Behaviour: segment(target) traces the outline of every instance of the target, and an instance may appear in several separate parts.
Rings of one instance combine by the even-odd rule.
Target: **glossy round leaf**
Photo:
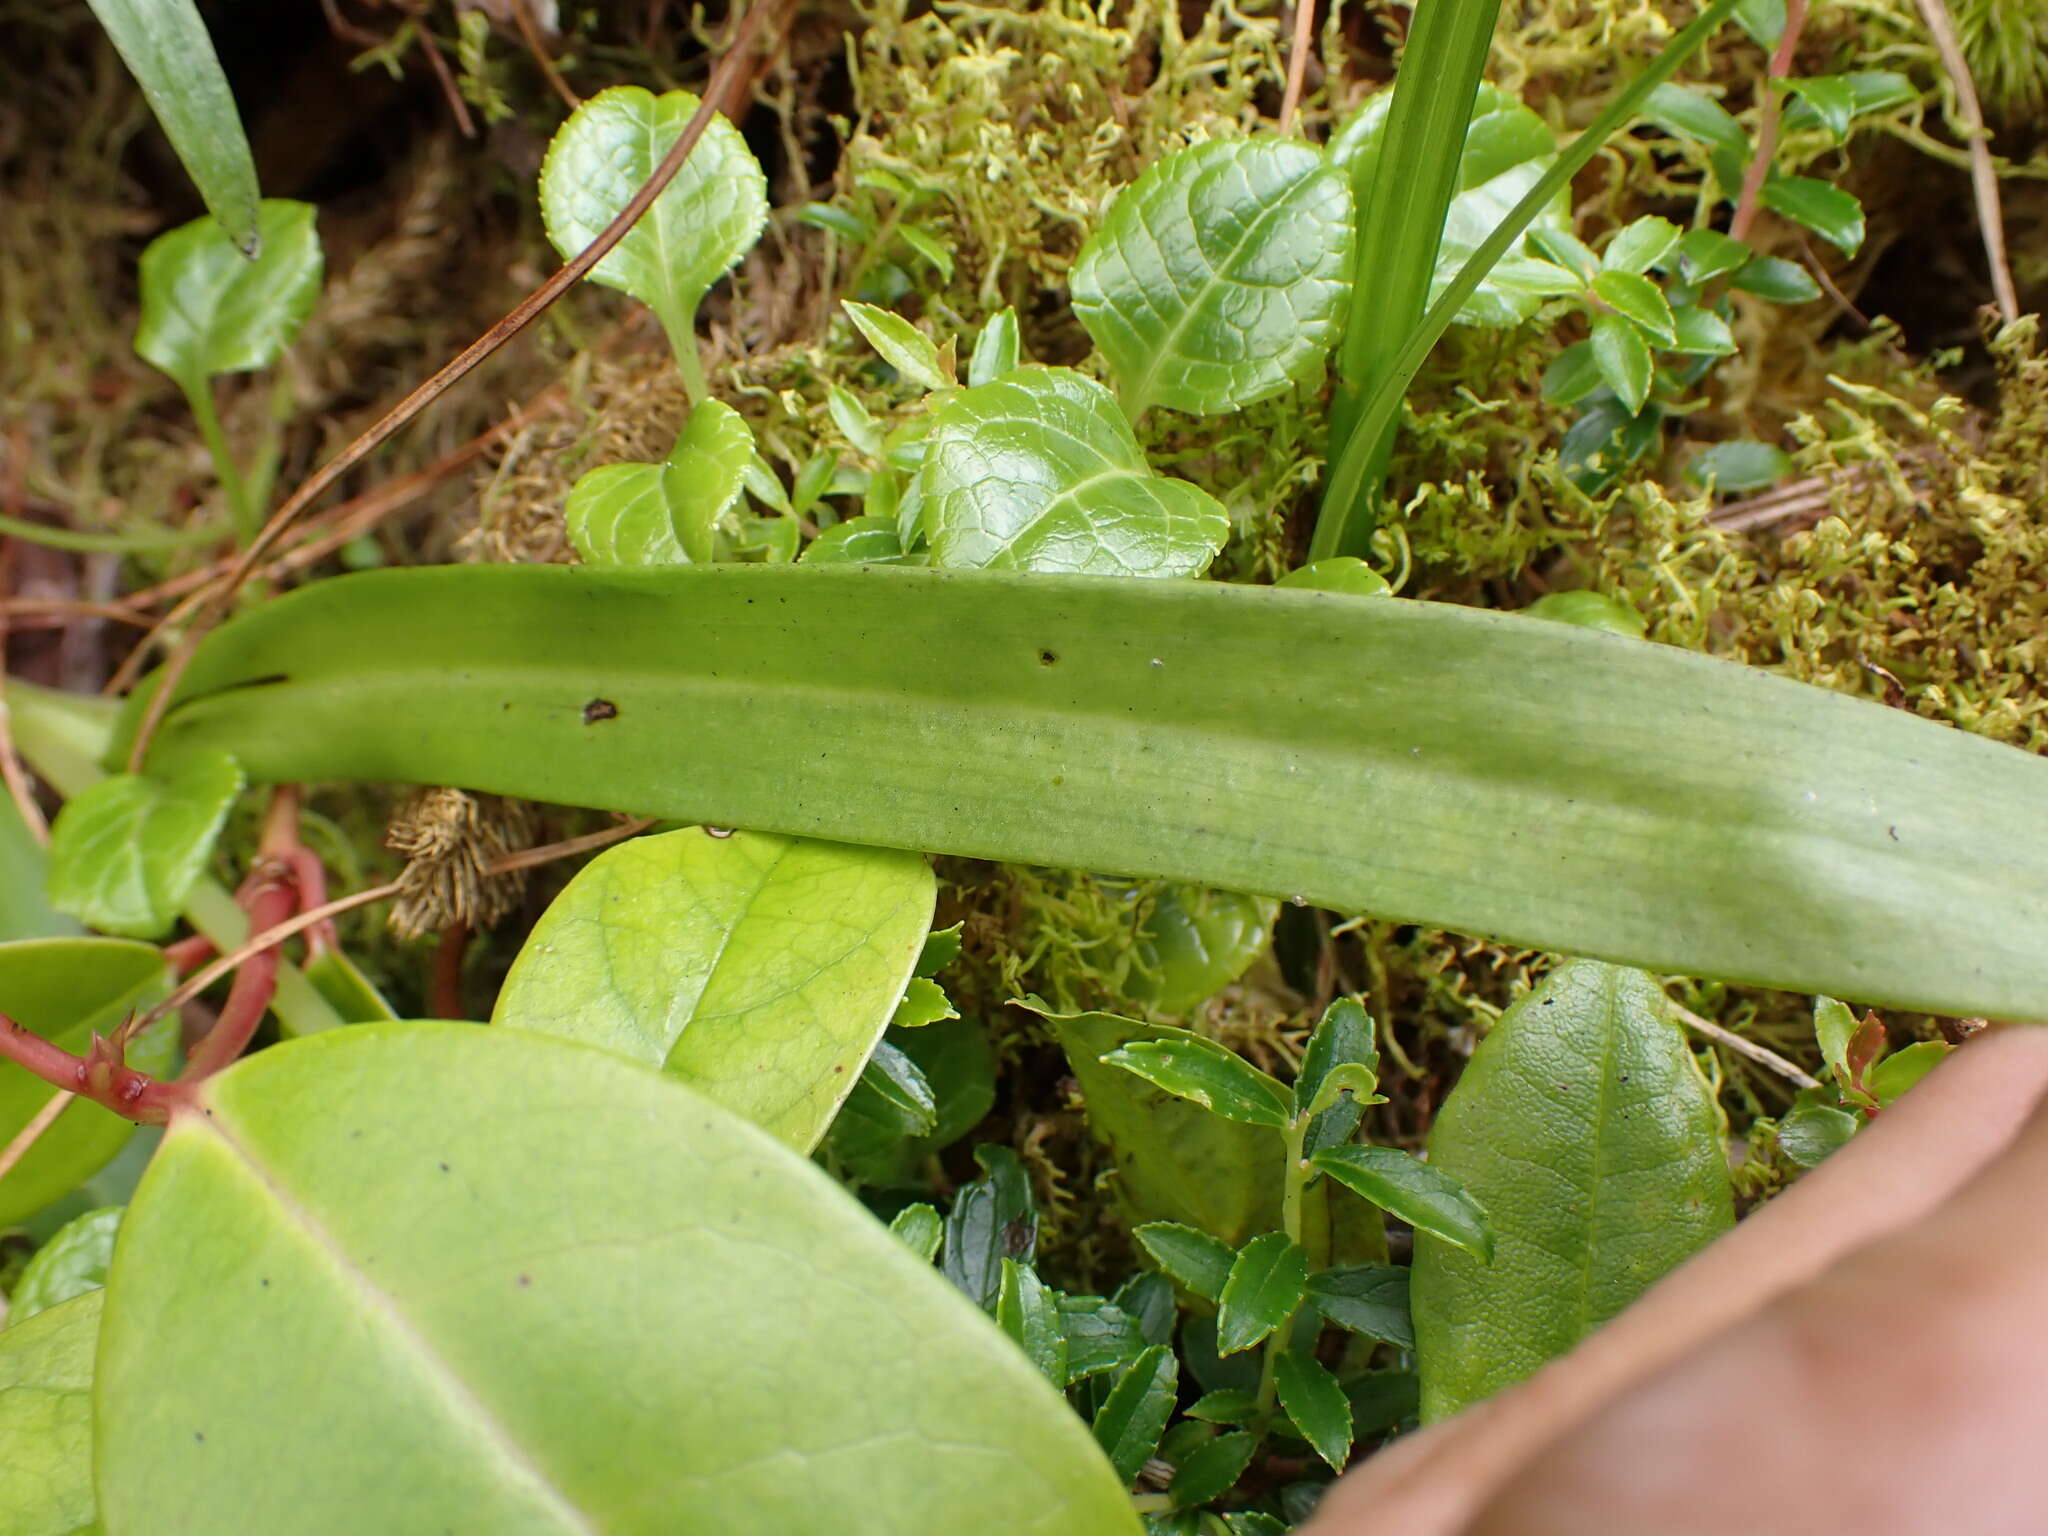
[[[11,1328],[74,1297],[103,1286],[125,1207],[108,1206],[86,1212],[65,1224],[40,1247],[22,1271],[9,1299],[5,1325]]]
[[[1281,139],[1211,141],[1163,158],[1117,197],[1081,252],[1069,277],[1074,311],[1107,360],[1124,404],[1134,416],[1155,404],[1199,416],[1235,410],[1318,376],[1343,322],[1352,242],[1351,200],[1344,179],[1316,149]]]
[[[543,915],[507,976],[494,1013],[494,1023],[585,1041],[664,1069],[801,1151],[813,1147],[856,1082],[902,996],[929,930],[936,887],[930,867],[920,855],[751,833],[716,835],[692,828],[626,842],[586,865]]]
[[[455,1024],[382,1025],[328,1033],[259,1053],[207,1083],[203,1113],[175,1120],[131,1207],[108,1289],[96,1392],[99,1501],[109,1530],[244,1531],[276,1536],[675,1532],[677,1528],[772,1536],[815,1527],[821,1509],[849,1536],[976,1534],[999,1508],[1005,1529],[1051,1536],[1136,1536],[1137,1520],[1083,1424],[1003,1334],[816,1168],[678,1082],[602,1051],[519,1032]]]
[[[134,343],[137,354],[188,388],[197,390],[213,374],[263,369],[275,363],[298,332],[318,297],[324,264],[312,205],[270,198],[259,208],[260,249],[253,259],[243,253],[212,217],[201,217],[154,239],[140,260],[141,320]]]
[[[157,938],[166,934],[206,869],[216,838],[246,780],[234,759],[224,752],[201,750],[152,773],[111,775],[69,799],[52,827],[46,891],[52,906],[107,932],[138,938]]]

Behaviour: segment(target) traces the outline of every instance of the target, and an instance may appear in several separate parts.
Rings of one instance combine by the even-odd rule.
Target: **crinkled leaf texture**
[[[0,1509],[0,1527],[13,1536],[74,1536],[92,1525],[95,1513],[92,1477],[93,1373],[104,1296],[96,1289],[0,1332]]]
[[[590,273],[590,280],[627,292],[653,308],[672,333],[687,331],[702,295],[752,247],[767,223],[766,177],[738,129],[722,115],[714,115],[677,175],[642,218]],[[656,96],[638,86],[616,86],[589,98],[555,134],[541,169],[540,202],[548,237],[565,259],[581,253],[643,186],[697,109],[698,98],[682,90]]]
[[[125,1207],[109,1206],[89,1211],[65,1224],[35,1254],[23,1270],[10,1298],[4,1326],[11,1328],[74,1297],[103,1286]]]
[[[70,799],[52,827],[46,890],[52,906],[107,932],[138,938],[156,938],[166,934],[207,866],[217,836],[246,780],[235,760],[225,752],[205,751],[183,756],[159,772],[112,775]]]
[[[710,562],[717,554],[715,539],[722,518],[741,498],[756,445],[744,417],[720,400],[705,399],[695,406],[673,450],[663,464],[620,463],[601,466],[580,476],[565,502],[565,523],[570,542],[586,565],[654,565]]]
[[[1133,417],[1155,404],[1197,416],[1227,413],[1317,377],[1338,335],[1348,297],[1353,220],[1349,188],[1320,151],[1296,141],[1262,139],[1210,141],[1167,156],[1119,194],[1069,274],[1073,308],[1110,365],[1120,396]]]
[[[0,1015],[76,1054],[84,1053],[94,1033],[109,1034],[135,1012],[167,996],[172,978],[160,952],[150,945],[112,938],[53,938],[0,944]],[[135,1130],[131,1123],[90,1102],[72,1102],[0,1183],[0,1227],[20,1220],[79,1186],[112,1159]],[[39,1113],[58,1090],[13,1062],[0,1063],[0,1145],[5,1145]],[[128,1064],[153,1074],[165,1073],[176,1055],[177,1019],[169,1016],[143,1032],[129,1048]]]
[[[1221,504],[1196,486],[1153,473],[1122,411],[1107,389],[1073,370],[1032,365],[1015,369],[992,383],[957,392],[935,411],[920,476],[928,535],[936,565],[1104,575],[1166,577],[1198,574],[1208,566],[1229,532],[1228,516]]]
[[[1658,985],[1642,972],[1591,961],[1571,961],[1561,967],[1494,1025],[1439,1113],[1428,1141],[1433,1165],[1459,1179],[1488,1210],[1496,1241],[1491,1265],[1422,1231],[1416,1237],[1411,1296],[1426,1419],[1443,1418],[1524,1378],[1627,1306],[1650,1284],[1732,1225],[1732,1195],[1715,1109],[1680,1028],[1665,1017]]]
[[[318,296],[325,263],[315,225],[316,211],[309,203],[264,199],[257,213],[262,247],[253,260],[242,253],[212,217],[202,217],[156,238],[140,259],[141,319],[135,339],[136,353],[187,388],[198,389],[214,374],[262,369],[275,363],[303,324]]]
[[[1003,1530],[1052,1536],[1136,1536],[1138,1521],[1080,1419],[1004,1335],[821,1171],[679,1082],[603,1051],[526,1033],[456,1024],[381,1024],[325,1034],[259,1053],[207,1083],[203,1112],[175,1119],[131,1206],[108,1288],[96,1387],[98,1490],[109,1531],[233,1531],[285,1536],[434,1533],[781,1536],[826,1525],[849,1536],[976,1536],[1000,1510]]]
[[[1549,125],[1513,95],[1490,84],[1480,84],[1461,157],[1456,191],[1448,210],[1433,269],[1429,299],[1433,304],[1466,262],[1556,161],[1556,142]],[[1526,236],[1461,306],[1452,323],[1470,326],[1513,327],[1532,317],[1543,295],[1511,281],[1520,262],[1536,262],[1537,253],[1525,250]],[[1330,160],[1347,174],[1359,199],[1376,171],[1393,98],[1392,88],[1377,92],[1331,139]],[[1531,227],[1570,229],[1570,192],[1562,190]]]
[[[543,915],[506,978],[493,1018],[496,1024],[583,1040],[662,1068],[801,1151],[813,1148],[855,1083],[902,996],[929,930],[935,895],[935,878],[921,855],[755,833],[718,835],[692,828],[633,840],[602,854],[582,870]]]

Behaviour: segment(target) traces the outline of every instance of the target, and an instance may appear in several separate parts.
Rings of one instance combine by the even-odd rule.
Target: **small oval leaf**
[[[1132,1234],[1165,1273],[1195,1295],[1211,1300],[1218,1300],[1229,1277],[1234,1259],[1232,1248],[1207,1233],[1179,1223],[1158,1222],[1139,1225]]]
[[[1291,1317],[1306,1291],[1307,1265],[1302,1249],[1283,1233],[1268,1232],[1252,1239],[1238,1252],[1220,1298],[1217,1320],[1217,1350],[1225,1357],[1259,1343]]]
[[[155,238],[140,259],[141,318],[134,344],[137,354],[193,392],[216,374],[263,369],[274,364],[299,331],[317,298],[325,265],[311,205],[270,198],[257,211],[262,247],[253,259],[243,253],[211,216],[197,219]]]
[[[218,834],[246,781],[234,758],[220,751],[202,751],[183,756],[167,767],[147,774],[112,774],[68,801],[52,827],[46,892],[53,907],[107,932],[141,939],[166,935],[206,867]]]
[[[1101,1061],[1127,1070],[1163,1089],[1226,1118],[1254,1125],[1285,1128],[1292,1118],[1292,1097],[1282,1085],[1224,1046],[1192,1033],[1176,1032],[1173,1038],[1133,1042],[1104,1055]]]
[[[587,865],[542,916],[507,977],[492,1022],[585,1041],[660,1067],[802,1151],[814,1146],[860,1074],[902,995],[930,926],[936,884],[922,856],[752,833],[718,837],[687,829],[625,842]]]
[[[1274,1379],[1280,1403],[1303,1436],[1334,1471],[1343,1471],[1352,1445],[1352,1417],[1350,1404],[1336,1378],[1313,1357],[1290,1350],[1282,1353],[1275,1363]]]
[[[1109,363],[1120,397],[1133,417],[1155,404],[1190,414],[1209,415],[1235,410],[1318,376],[1341,327],[1348,290],[1353,215],[1346,181],[1318,151],[1296,142],[1265,139],[1212,141],[1167,156],[1118,196],[1076,260],[1069,278],[1074,311]]]
[[[1123,1372],[1093,1421],[1095,1437],[1125,1488],[1132,1484],[1155,1449],[1173,1408],[1178,1375],[1178,1361],[1167,1346],[1152,1346],[1139,1355]]]
[[[1492,1257],[1494,1238],[1486,1212],[1456,1178],[1437,1167],[1390,1147],[1340,1146],[1316,1153],[1311,1165],[1375,1205],[1413,1226],[1418,1233],[1427,1232],[1478,1256],[1482,1264]]]

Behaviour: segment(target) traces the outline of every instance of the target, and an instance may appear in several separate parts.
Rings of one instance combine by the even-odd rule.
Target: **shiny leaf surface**
[[[1290,1318],[1304,1295],[1308,1267],[1301,1249],[1283,1233],[1267,1232],[1250,1240],[1239,1250],[1219,1300],[1217,1320],[1217,1349],[1225,1357],[1256,1345]]]
[[[257,216],[262,246],[253,260],[244,254],[211,216],[199,218],[154,239],[140,260],[141,319],[135,339],[136,353],[190,390],[201,389],[208,378],[221,373],[258,370],[273,365],[299,331],[319,294],[324,260],[311,204],[265,199]]]
[[[125,1207],[111,1206],[87,1212],[67,1223],[39,1249],[21,1273],[8,1300],[6,1326],[12,1328],[57,1305],[104,1285]]]
[[[1363,1198],[1414,1227],[1475,1254],[1483,1263],[1492,1257],[1495,1238],[1485,1210],[1452,1174],[1391,1147],[1342,1146],[1323,1150],[1312,1159],[1312,1165]]]
[[[183,757],[161,772],[112,775],[70,799],[52,826],[46,892],[52,906],[106,932],[144,939],[164,936],[207,868],[217,836],[246,780],[233,757],[222,751],[201,751]]]
[[[0,1525],[13,1536],[75,1536],[93,1526],[95,1507],[92,1477],[93,1369],[102,1309],[102,1292],[94,1290],[0,1333],[0,1446]]]

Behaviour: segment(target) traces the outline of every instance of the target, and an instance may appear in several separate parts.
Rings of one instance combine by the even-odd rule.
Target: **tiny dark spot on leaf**
[[[440,1171],[446,1173],[450,1171],[450,1164],[444,1161],[438,1164]]]
[[[194,1440],[198,1443],[204,1443],[205,1437],[203,1432],[194,1430]]]
[[[1042,649],[1039,654],[1039,660],[1041,664],[1049,666],[1056,664],[1059,659],[1056,653],[1049,649]]]
[[[522,1288],[531,1286],[531,1276],[521,1273],[516,1278],[516,1285]]]
[[[616,704],[609,700],[601,698],[593,698],[582,708],[582,721],[587,725],[617,718],[620,713]]]

